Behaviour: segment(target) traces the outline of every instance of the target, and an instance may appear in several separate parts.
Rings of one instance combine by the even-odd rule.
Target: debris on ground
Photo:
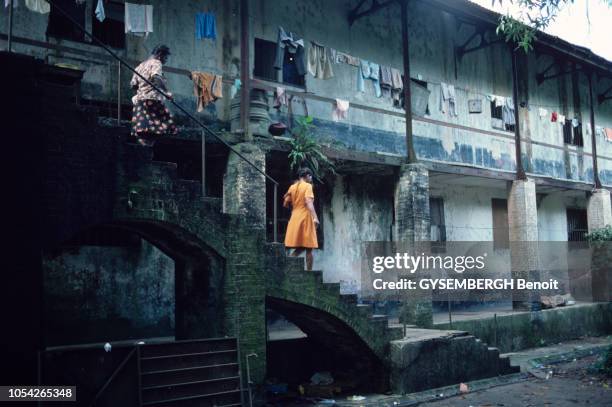
[[[309,382],[313,385],[327,385],[331,384],[335,381],[334,380],[330,372],[326,371],[322,372],[317,372],[313,374]]]
[[[562,306],[567,306],[576,304],[574,298],[569,294],[564,295],[541,296],[540,302],[542,306],[542,309],[547,309],[554,308]]]

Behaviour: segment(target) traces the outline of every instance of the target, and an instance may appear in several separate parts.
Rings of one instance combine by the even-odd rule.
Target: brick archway
[[[95,225],[79,232],[63,244],[71,246],[94,245],[104,240],[125,234],[133,234],[148,242],[175,261],[175,336],[177,340],[220,336],[223,330],[222,321],[217,317],[224,312],[221,308],[223,292],[223,282],[225,266],[225,258],[214,249],[197,237],[179,226],[167,222],[147,220],[124,220]]]

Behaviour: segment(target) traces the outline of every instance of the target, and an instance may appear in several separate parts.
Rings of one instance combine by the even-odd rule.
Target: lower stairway
[[[497,348],[489,346],[472,335],[462,331],[423,329],[412,328],[407,330],[404,338],[390,342],[391,384],[392,390],[396,393],[404,394],[476,380],[520,372],[520,366],[511,366],[509,357],[501,356]]]
[[[357,294],[342,295],[339,283],[324,283],[322,271],[305,272],[303,258],[286,257],[284,245],[267,242],[264,249],[266,306],[288,317],[308,335],[316,338],[319,343],[338,352],[360,356],[359,368],[379,390],[389,385],[392,392],[401,394],[518,372],[517,368],[510,367],[508,359],[500,358],[498,349],[489,347],[467,332],[423,329],[391,323],[387,316],[375,314],[372,305],[359,304]],[[141,350],[142,405],[161,406],[240,406],[240,381],[237,369],[237,350],[235,345],[197,349],[161,345]],[[139,180],[135,204],[130,210],[131,217],[159,219],[158,213],[163,212],[161,219],[194,228],[192,232],[206,240],[206,233],[222,234],[226,231],[202,224],[212,213],[202,210],[203,200],[200,183],[179,178],[176,163],[156,161],[150,148],[129,146],[131,160],[123,159],[133,166],[134,179]],[[198,213],[198,223],[192,223],[189,218]]]
[[[219,339],[192,341],[181,341],[151,345],[140,346],[140,369],[141,397],[143,406],[201,406],[232,407],[241,405],[241,381],[236,338],[223,338]]]

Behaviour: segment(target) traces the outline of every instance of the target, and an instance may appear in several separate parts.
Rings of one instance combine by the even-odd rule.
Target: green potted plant
[[[310,168],[313,172],[313,176],[317,181],[322,182],[327,175],[335,174],[335,166],[322,151],[321,146],[316,140],[313,133],[315,127],[311,116],[301,117],[296,119],[296,124],[291,130],[292,136],[290,142],[291,149],[288,156],[290,163],[291,170],[295,172],[299,168],[304,166]]]

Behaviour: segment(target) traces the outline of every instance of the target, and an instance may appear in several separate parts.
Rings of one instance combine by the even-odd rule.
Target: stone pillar
[[[600,229],[612,224],[612,216],[610,191],[603,189],[596,189],[591,195],[588,200],[587,212],[588,228],[589,234],[595,230]]]
[[[508,213],[511,267],[512,279],[526,279],[531,281],[539,279],[538,230],[536,193],[535,183],[531,180],[515,180],[512,184],[508,199]],[[513,298],[513,308],[517,310],[532,310],[538,308],[539,300],[539,295],[532,293],[519,293],[515,291]]]
[[[429,177],[428,170],[421,164],[404,164],[400,169],[400,174],[395,193],[395,241],[404,242],[409,246],[417,242],[429,242],[431,234],[430,227],[429,196]],[[405,299],[401,315],[402,322],[428,328],[433,326],[433,319],[431,295],[421,295]],[[427,278],[421,271],[417,278]]]
[[[238,217],[232,216],[228,223],[226,271],[224,282],[223,307],[224,335],[238,337],[243,378],[247,378],[246,363],[247,356],[254,354],[258,356],[249,357],[250,376],[253,382],[258,385],[263,383],[266,373],[266,323],[265,302],[264,253],[265,231],[262,227],[254,227]]]
[[[612,277],[609,271],[609,260],[612,249],[609,242],[599,242],[592,245],[591,258],[592,297],[593,301],[601,301],[606,302],[612,300]],[[589,233],[607,226],[612,225],[612,217],[610,191],[603,189],[596,189],[591,195],[588,200],[587,212],[588,228]]]
[[[264,383],[266,369],[266,329],[264,263],[264,243],[266,239],[266,182],[264,176],[235,153],[230,152],[223,182],[223,212],[232,215],[228,221],[226,271],[224,282],[224,334],[238,337],[243,378],[247,378],[246,365],[246,357],[252,353],[258,356],[249,357],[250,377],[256,385]],[[242,143],[234,146],[241,154],[265,172],[265,152],[253,143]]]
[[[223,181],[223,213],[239,215],[253,225],[265,227],[266,217],[266,180],[264,176],[235,153],[230,151]],[[241,143],[233,146],[243,156],[253,163],[265,173],[265,152],[254,143]]]

